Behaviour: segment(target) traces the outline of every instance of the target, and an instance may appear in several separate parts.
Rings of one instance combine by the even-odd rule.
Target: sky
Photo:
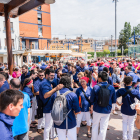
[[[51,22],[52,38],[55,37],[59,37],[60,39],[64,39],[66,34],[66,38],[73,38],[73,39],[82,34],[83,38],[90,38],[102,40],[103,39],[110,39],[112,34],[114,40],[115,36],[115,2],[112,1],[114,0],[56,0],[56,2],[55,3],[51,5]],[[131,26],[137,26],[140,22],[140,0],[119,0],[117,3],[117,38],[119,37],[119,33],[124,26],[125,21],[126,22],[130,22]]]

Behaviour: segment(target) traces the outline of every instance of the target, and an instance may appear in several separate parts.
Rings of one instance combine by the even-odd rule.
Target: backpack
[[[108,88],[110,85],[109,84],[105,86],[101,86],[100,84],[97,85],[101,88],[100,89],[98,93],[98,101],[97,102],[100,107],[107,107],[109,103],[110,97],[110,90]]]
[[[66,130],[67,128],[67,123],[68,125],[67,121],[67,117],[69,113],[71,110],[68,112],[67,108],[67,104],[66,95],[70,93],[71,91],[68,90],[68,91],[61,95],[60,94],[59,90],[55,93],[57,93],[57,97],[56,97],[54,102],[53,105],[51,114],[54,124],[57,124],[55,125],[60,126],[66,118]]]

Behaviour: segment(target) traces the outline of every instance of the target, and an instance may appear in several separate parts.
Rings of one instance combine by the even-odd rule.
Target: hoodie
[[[0,139],[5,140],[14,140],[12,133],[12,127],[15,117],[9,116],[1,112],[0,113],[0,136],[1,138]]]

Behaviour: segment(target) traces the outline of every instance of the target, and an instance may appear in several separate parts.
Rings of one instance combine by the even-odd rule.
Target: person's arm
[[[39,95],[39,91],[35,93],[35,95]]]
[[[28,123],[29,125],[30,115],[30,108],[28,108]]]
[[[136,104],[135,108],[137,112],[137,116],[135,122],[135,126],[136,124],[137,129],[140,129],[140,104]]]
[[[50,91],[45,93],[44,96],[45,99],[49,97],[58,90],[62,89],[64,86],[63,84],[60,84],[58,85]]]

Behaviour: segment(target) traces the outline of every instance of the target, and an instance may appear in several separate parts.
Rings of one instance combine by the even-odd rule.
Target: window
[[[38,9],[36,10],[41,10],[41,6],[40,6],[36,8]]]
[[[39,37],[42,37],[42,27],[38,27],[38,31]]]
[[[10,22],[11,32],[14,32],[13,27],[13,22]],[[5,20],[3,23],[4,27],[4,31],[6,31]]]
[[[42,14],[40,13],[37,14],[38,20],[38,24],[42,24]]]
[[[12,49],[15,49],[14,43],[14,39],[11,40],[12,45]]]
[[[25,50],[26,48],[26,41],[24,40],[22,40],[22,50]]]

